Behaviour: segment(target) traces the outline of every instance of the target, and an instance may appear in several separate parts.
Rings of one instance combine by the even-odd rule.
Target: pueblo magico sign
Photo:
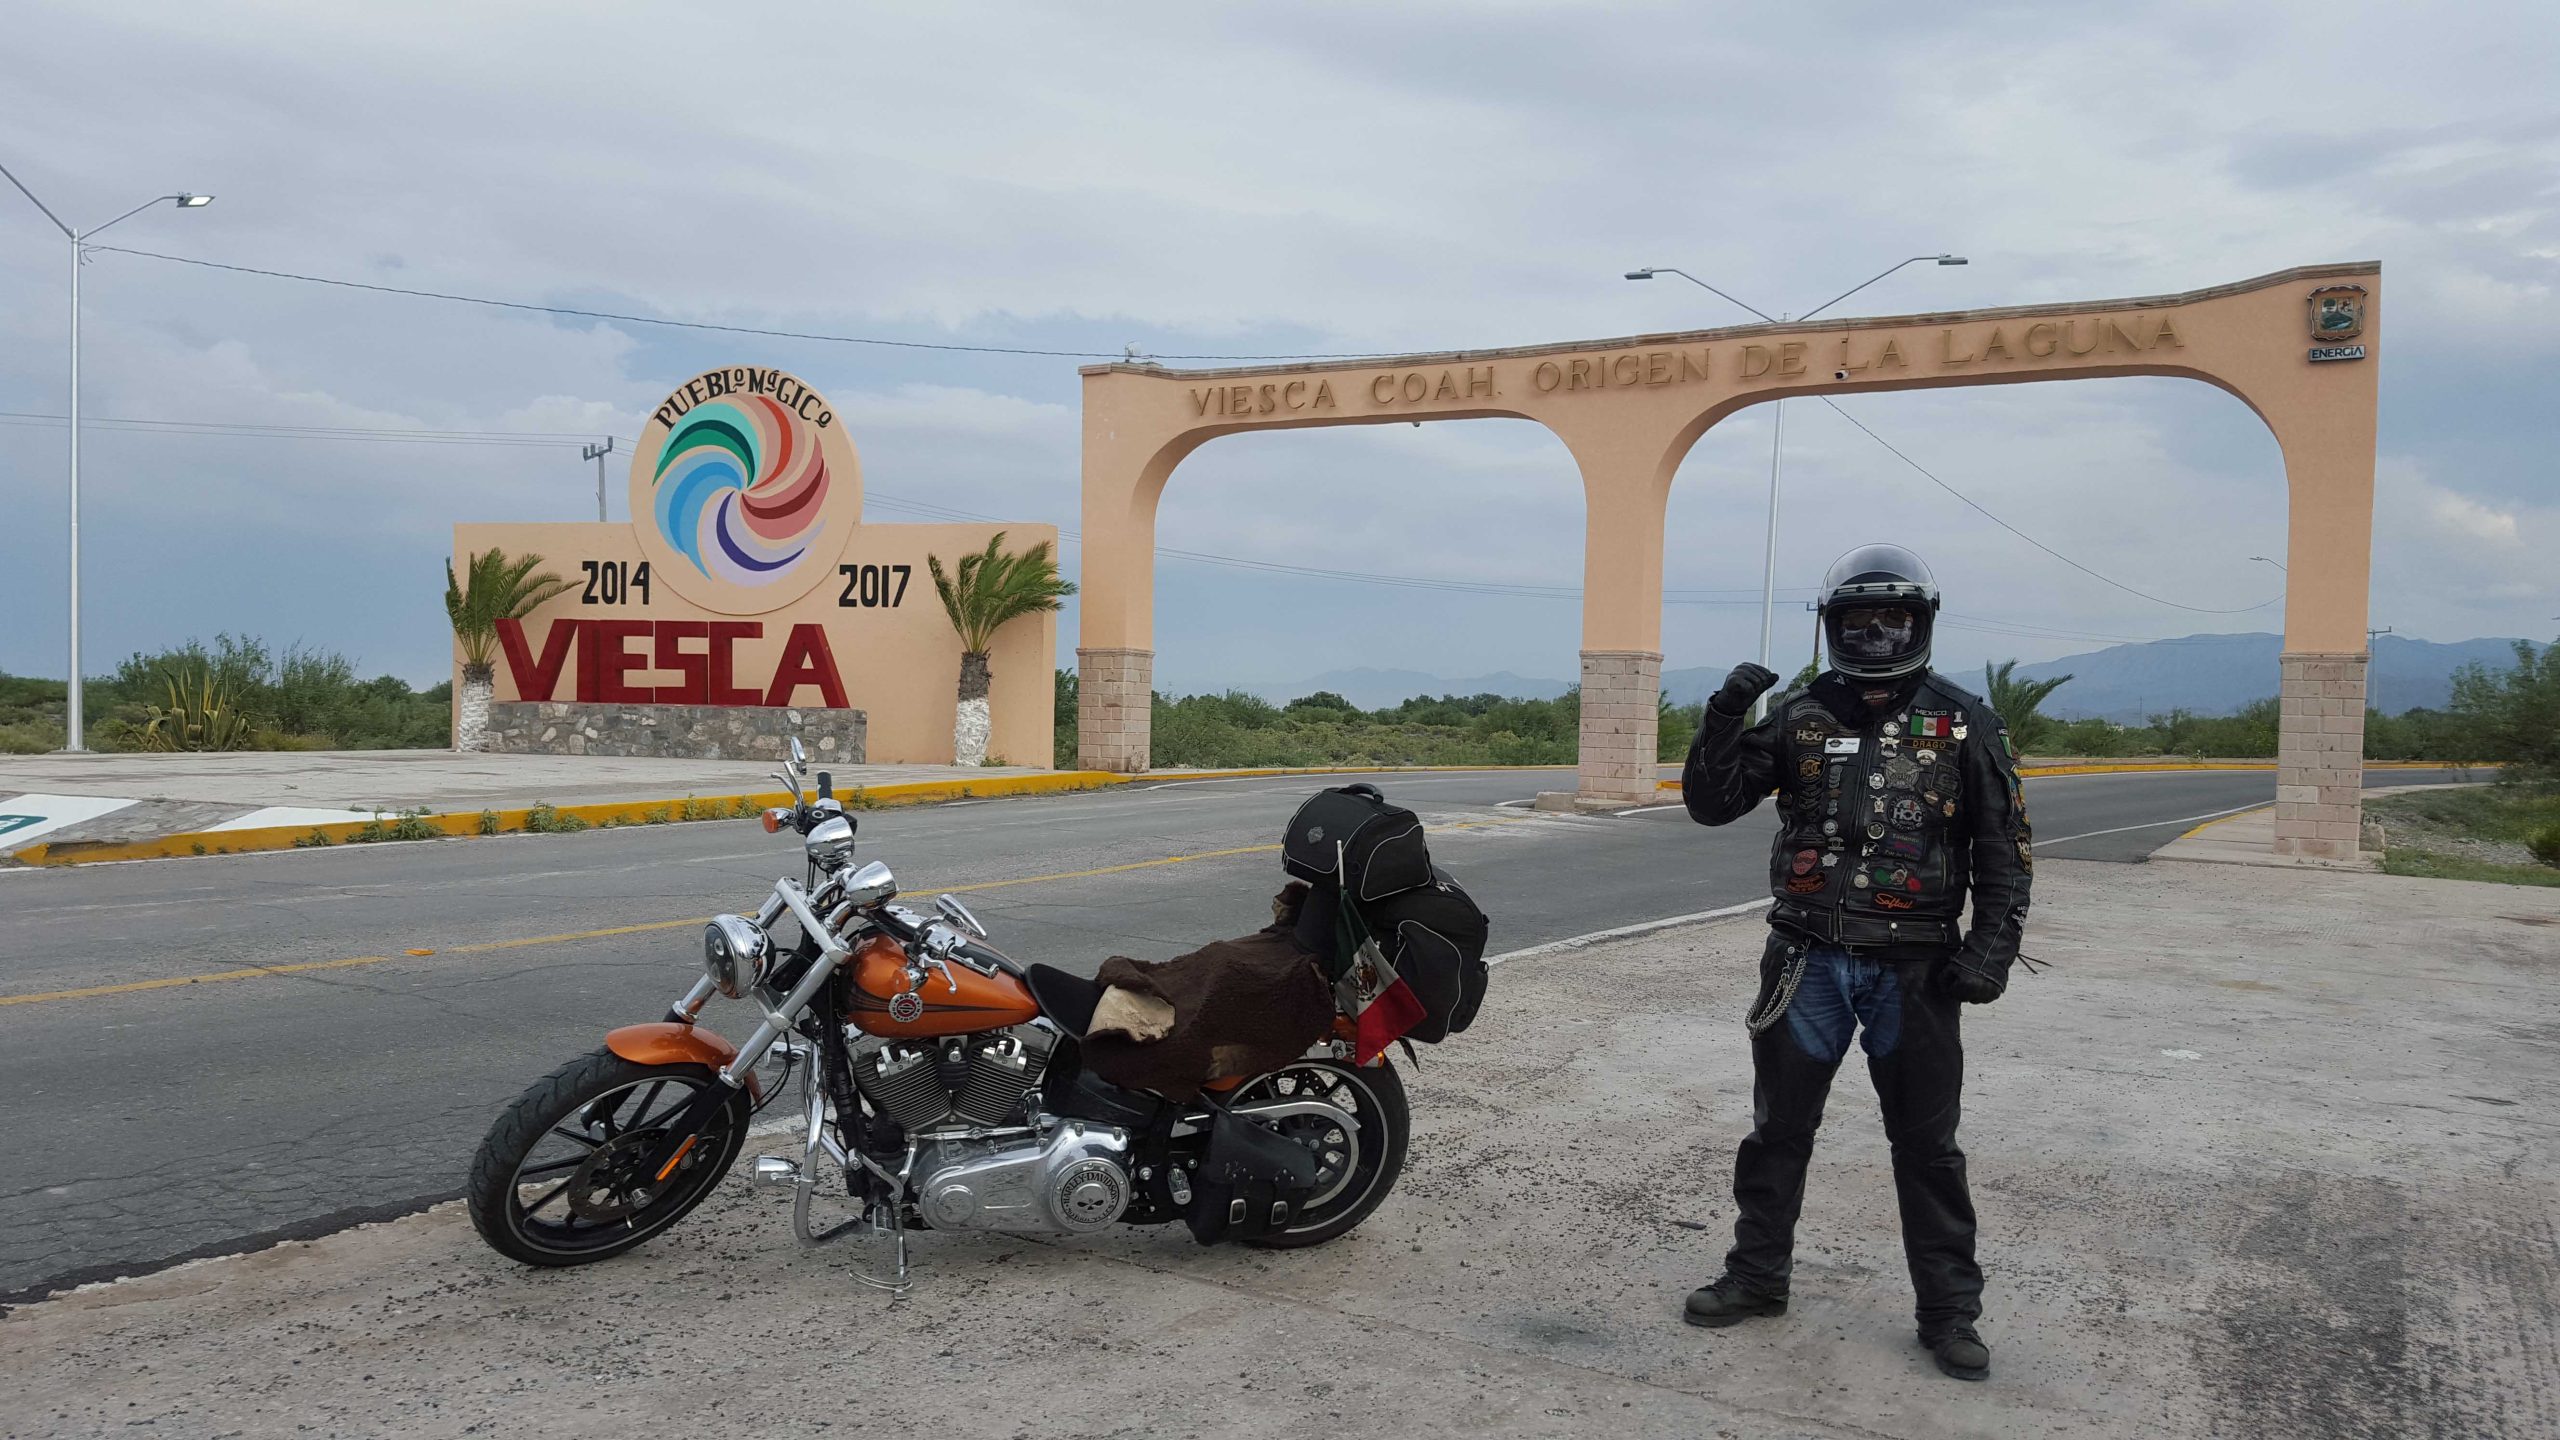
[[[841,411],[803,378],[777,368],[740,365],[705,371],[671,390],[642,429],[627,481],[628,523],[466,524],[455,527],[456,557],[491,548],[538,555],[570,588],[520,621],[501,623],[493,699],[581,704],[859,709],[867,714],[867,758],[876,763],[948,763],[960,647],[929,582],[928,555],[950,561],[1003,530],[1009,549],[1056,538],[1055,527],[1038,524],[864,524],[861,469]],[[1007,626],[994,644],[991,757],[1044,765],[1051,754],[1055,617],[1042,615]]]

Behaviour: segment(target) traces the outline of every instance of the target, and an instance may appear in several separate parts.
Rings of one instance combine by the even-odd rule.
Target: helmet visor
[[[1908,605],[1845,606],[1831,613],[1834,654],[1854,660],[1869,662],[1893,662],[1914,653],[1919,642],[1919,619]]]

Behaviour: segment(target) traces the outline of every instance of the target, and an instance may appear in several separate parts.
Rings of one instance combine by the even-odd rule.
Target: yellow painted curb
[[[128,860],[238,854],[372,842],[354,839],[361,833],[389,840],[394,827],[427,828],[436,838],[525,833],[532,808],[404,816],[389,812],[372,821],[182,833],[129,843],[37,843],[9,857],[29,866],[58,866]],[[957,799],[1067,793],[1127,784],[1133,777],[1094,771],[1064,771],[1033,774],[853,787],[840,796],[851,810],[920,804]],[[768,793],[566,805],[545,808],[554,816],[597,828],[748,817],[767,807],[791,804],[788,793]]]

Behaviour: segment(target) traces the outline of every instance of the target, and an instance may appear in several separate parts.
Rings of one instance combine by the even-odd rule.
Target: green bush
[[[2532,834],[2526,842],[2528,851],[2539,864],[2560,869],[2560,823],[2544,827]]]
[[[352,660],[332,652],[291,647],[278,656],[260,639],[219,634],[210,646],[194,639],[173,648],[130,656],[107,675],[92,677],[85,686],[86,744],[98,750],[146,749],[152,709],[171,710],[167,675],[199,676],[224,695],[247,723],[246,749],[308,749],[442,748],[449,738],[450,683],[415,690],[397,677],[358,678]],[[20,754],[61,748],[67,688],[63,681],[0,675],[0,749]]]

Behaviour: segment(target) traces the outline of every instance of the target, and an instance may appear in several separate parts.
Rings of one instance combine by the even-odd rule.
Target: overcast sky
[[[950,343],[1157,354],[1417,350],[1569,340],[1747,320],[1703,289],[1621,272],[1676,264],[1771,312],[1804,310],[1905,255],[1957,251],[1970,266],[1907,268],[1849,307],[1873,314],[2181,291],[2309,262],[2381,259],[2389,288],[2373,621],[2422,638],[2553,634],[2559,614],[2560,280],[2560,6],[2518,5],[1107,5],[17,4],[8,10],[0,159],[76,227],[181,188],[217,194],[206,210],[146,210],[100,243],[374,283],[699,321]],[[1077,362],[708,335],[333,289],[107,253],[84,271],[86,411],[125,420],[631,435],[673,382],[717,363],[778,363],[817,383],[851,421],[876,522],[901,501],[1076,527]],[[594,474],[575,449],[98,430],[87,435],[83,512],[88,666],[220,629],[345,650],[368,670],[439,679],[446,652],[440,569],[454,521],[591,518]],[[2145,590],[2213,610],[2276,597],[2286,509],[2277,447],[2236,399],[2167,379],[1942,390],[1841,402],[1937,475],[2056,550]],[[1192,551],[1431,579],[1580,584],[1582,499],[1563,446],[1528,422],[1481,421],[1227,438],[1186,461],[1165,495],[1159,541]],[[2281,606],[2202,615],[2114,591],[1995,528],[1817,404],[1788,411],[1779,583],[1796,600],[1850,543],[1891,537],[1927,555],[1965,625],[1943,633],[1942,669],[2204,631],[2281,630]],[[1159,685],[1287,680],[1344,664],[1573,677],[1578,603],[1266,576],[1171,558],[1159,562]],[[1709,601],[1668,607],[1665,664],[1723,666],[1755,654],[1770,421],[1762,407],[1720,425],[1690,455],[1673,496],[1666,584]],[[0,670],[63,674],[64,429],[0,415]],[[0,189],[0,412],[61,415],[67,244],[21,196]],[[1781,608],[1780,659],[1808,652],[1810,617]]]

